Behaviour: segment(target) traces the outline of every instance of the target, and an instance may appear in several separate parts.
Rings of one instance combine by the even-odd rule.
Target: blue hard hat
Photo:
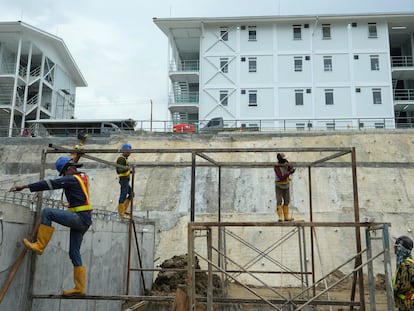
[[[83,165],[81,164],[76,163],[68,156],[62,156],[58,158],[55,163],[56,169],[59,173],[59,175],[62,175],[64,171],[68,166],[69,163],[71,167],[72,166],[80,167]]]
[[[61,176],[65,167],[72,159],[68,156],[62,156],[58,158],[55,163],[56,169],[59,173]]]
[[[121,150],[131,150],[132,148],[132,146],[130,144],[126,143],[122,145]]]

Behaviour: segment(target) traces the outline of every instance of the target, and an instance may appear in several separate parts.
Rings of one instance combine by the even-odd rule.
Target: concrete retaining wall
[[[130,142],[134,148],[247,148],[252,147],[279,148],[302,147],[355,147],[356,151],[359,203],[362,218],[391,223],[391,236],[408,235],[412,237],[413,224],[414,190],[412,183],[414,179],[414,131],[382,130],[367,132],[281,134],[245,134],[231,133],[212,135],[146,134],[102,140],[91,138],[85,148],[119,149],[123,142]],[[187,252],[187,226],[190,208],[190,168],[138,167],[135,179],[135,214],[139,217],[153,220],[155,224],[154,258],[158,259],[155,265],[170,257]],[[222,202],[223,220],[238,221],[266,221],[278,219],[275,213],[274,176],[272,168],[229,168],[222,171]],[[314,168],[312,174],[314,221],[353,221],[352,175],[349,167],[339,165],[331,168]],[[71,147],[77,141],[59,140],[39,140],[35,138],[27,138],[24,143],[7,138],[0,146],[0,161],[1,165],[0,190],[8,189],[13,183],[24,183],[37,180],[41,153],[49,143]],[[119,185],[113,168],[84,159],[84,169],[91,178],[91,197],[95,208],[115,212],[119,191]],[[323,262],[317,265],[317,272],[329,271],[355,251],[355,242],[352,234],[340,228],[318,230],[318,251]],[[196,221],[216,220],[217,206],[217,168],[197,168],[196,179]],[[307,168],[298,168],[293,178],[291,209],[296,219],[309,220],[309,200],[307,174]],[[131,163],[180,161],[185,162],[192,161],[188,155],[176,154],[132,154],[130,158]],[[226,154],[220,156],[220,160],[265,162],[276,160],[276,154]],[[52,245],[51,249],[62,255],[64,274],[62,286],[70,286],[71,275],[69,260],[64,258],[66,251]],[[309,162],[322,158],[325,154],[293,153],[288,155],[291,162]],[[281,233],[260,234],[249,234],[250,241],[257,246]],[[48,155],[49,168],[46,172],[47,178],[57,177],[52,164],[59,155]],[[227,244],[228,252],[235,254],[235,260],[244,261],[236,245]],[[97,249],[90,244],[92,254],[85,257],[93,272],[96,258],[92,255]],[[297,255],[288,247],[283,252],[285,263]],[[93,154],[108,161],[115,161],[117,154]],[[289,281],[273,278],[274,285],[294,285]],[[116,262],[116,258],[101,263],[108,269]],[[96,231],[97,239],[109,239],[106,233]],[[44,196],[59,200],[60,194],[51,192]],[[376,271],[383,269],[381,261],[375,264]],[[349,162],[349,157],[338,161]],[[88,282],[93,290],[91,277]]]

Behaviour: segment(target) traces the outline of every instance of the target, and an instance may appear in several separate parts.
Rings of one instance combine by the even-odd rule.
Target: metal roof
[[[45,40],[53,47],[54,47],[59,54],[62,55],[62,59],[65,65],[67,70],[69,70],[68,75],[69,73],[77,87],[84,87],[88,85],[75,61],[65,43],[61,38],[30,25],[21,21],[16,21],[14,22],[0,22],[0,34],[9,33],[23,33],[29,35],[32,39],[41,38]],[[18,40],[17,35],[16,38],[9,39],[17,41]]]

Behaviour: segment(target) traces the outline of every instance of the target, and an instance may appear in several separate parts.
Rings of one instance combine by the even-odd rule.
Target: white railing
[[[374,130],[379,130],[401,128],[414,128],[414,118],[333,118],[329,119],[272,119],[264,120],[256,119],[234,120],[223,120],[225,127],[222,129],[218,129],[212,132],[228,131],[249,132],[301,132],[305,131],[309,132],[326,131],[351,131]],[[168,121],[152,120],[154,121],[144,120],[137,120],[136,131],[147,131],[150,129],[155,132],[172,132],[173,124],[186,123],[192,123],[195,127],[195,132],[197,132],[208,123],[209,120],[189,121],[184,120]]]
[[[35,95],[28,100],[27,101],[27,106],[30,106],[37,105],[38,101],[38,94]]]
[[[16,63],[2,63],[0,67],[0,74],[7,74],[14,75],[15,73],[15,71]]]
[[[392,67],[412,67],[413,65],[413,56],[392,56],[391,59]]]
[[[394,100],[410,101],[414,101],[414,89],[394,89]]]
[[[255,133],[259,132],[268,133],[280,133],[284,132],[289,133],[336,131],[346,132],[357,131],[376,131],[402,129],[414,129],[414,117],[398,117],[394,118],[353,118],[311,119],[277,119],[261,120],[257,119],[243,120],[223,120],[225,127],[204,133],[211,133],[231,131],[236,133]],[[169,133],[173,132],[173,125],[181,123],[189,123],[194,125],[196,133],[201,132],[200,129],[204,127],[209,120],[189,121],[183,119],[174,121],[156,120],[137,120],[135,130],[122,130],[118,133],[102,133],[101,128],[91,129],[87,129],[91,137],[102,137],[112,135],[132,135],[151,131]],[[45,129],[39,130],[32,127],[28,136],[36,136],[43,137],[47,136],[66,137],[71,136],[76,137],[76,133],[72,128],[64,129],[63,127],[51,134]],[[5,117],[0,128],[0,137],[8,137],[9,129],[7,125],[9,120]],[[12,137],[18,137],[23,136],[21,128],[12,128]]]
[[[197,60],[184,60],[178,63],[177,63],[174,61],[173,60],[170,64],[170,71],[176,72],[176,71],[180,72],[184,71],[188,71],[195,72],[199,71],[199,61]]]
[[[198,105],[199,101],[199,94],[198,90],[193,92],[189,91],[190,92],[186,92],[179,94],[170,94],[169,99],[169,105],[180,105],[189,104]]]

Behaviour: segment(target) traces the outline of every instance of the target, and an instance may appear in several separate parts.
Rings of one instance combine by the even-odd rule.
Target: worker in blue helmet
[[[27,188],[32,192],[57,189],[63,189],[69,205],[66,210],[51,208],[44,208],[41,213],[41,222],[37,234],[37,239],[34,243],[26,239],[23,240],[24,244],[30,249],[40,255],[43,253],[51,238],[54,232],[53,222],[70,228],[70,235],[69,256],[74,267],[74,271],[73,275],[75,287],[70,290],[64,290],[62,294],[67,296],[78,295],[85,295],[86,273],[86,267],[83,265],[80,250],[83,237],[92,223],[92,207],[90,201],[88,178],[86,174],[77,170],[82,164],[77,163],[68,156],[62,156],[57,159],[55,165],[60,177],[56,179],[48,180],[43,180],[25,185],[15,186],[10,189],[10,191],[20,191]]]
[[[118,204],[118,212],[121,217],[129,219],[131,217],[127,211],[131,201],[132,193],[132,189],[130,185],[130,178],[131,170],[129,166],[128,159],[131,153],[132,146],[128,143],[124,143],[121,147],[122,154],[117,158],[116,165],[117,163],[116,170],[119,179],[120,189],[120,194]]]

